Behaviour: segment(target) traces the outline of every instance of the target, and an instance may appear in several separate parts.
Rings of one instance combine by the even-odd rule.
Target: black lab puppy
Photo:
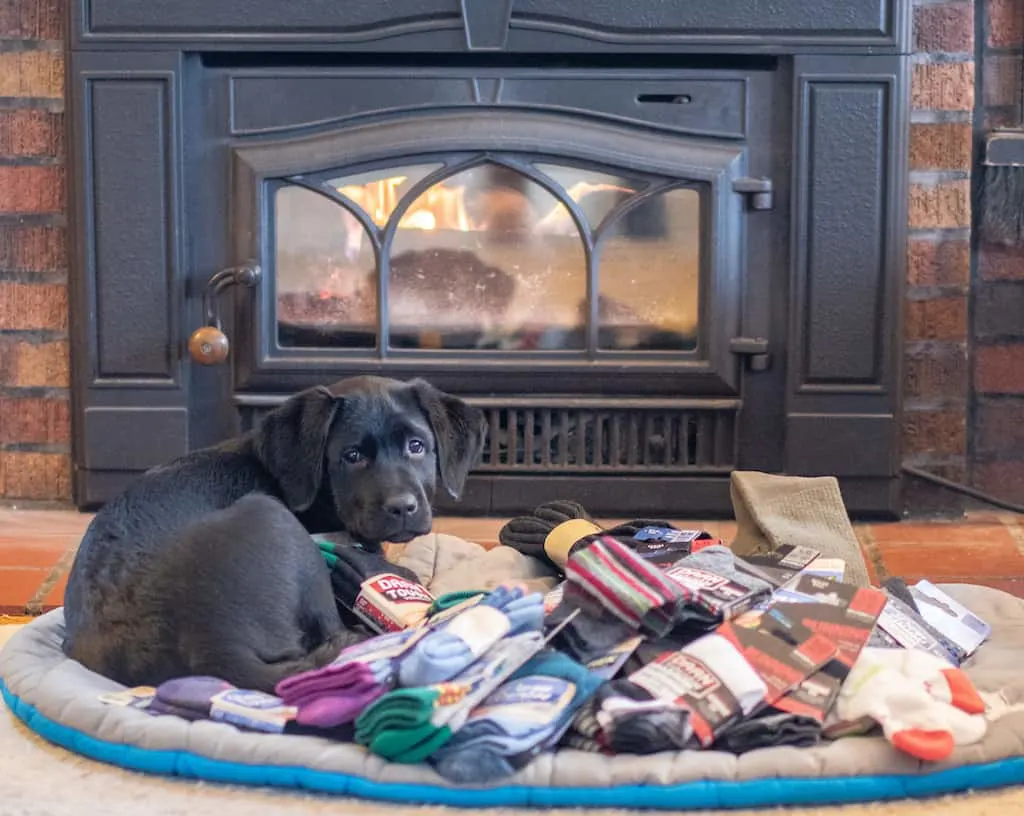
[[[328,570],[308,533],[343,530],[364,543],[404,542],[431,530],[431,500],[437,480],[456,499],[482,450],[485,428],[483,413],[419,380],[407,383],[372,377],[358,377],[301,392],[267,415],[256,430],[214,448],[198,451],[151,471],[99,511],[88,528],[74,562],[65,595],[65,652],[92,670],[127,685],[154,685],[173,677],[194,674],[214,675],[241,687],[269,691],[283,677],[328,663],[357,636],[342,627],[331,589]]]

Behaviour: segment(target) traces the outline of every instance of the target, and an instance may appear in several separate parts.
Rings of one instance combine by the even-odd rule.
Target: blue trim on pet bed
[[[0,680],[0,694],[13,713],[38,735],[71,751],[99,761],[137,771],[248,786],[272,786],[401,803],[430,804],[464,807],[572,807],[686,810],[762,808],[784,806],[816,806],[937,796],[972,790],[999,788],[1024,783],[1024,757],[1015,757],[991,763],[967,766],[921,775],[699,781],[668,785],[634,785],[615,787],[527,787],[457,788],[438,785],[377,782],[348,774],[277,765],[254,765],[207,758],[187,751],[155,750],[105,741],[53,721],[14,694]]]

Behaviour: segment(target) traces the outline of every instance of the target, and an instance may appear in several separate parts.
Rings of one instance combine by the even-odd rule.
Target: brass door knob
[[[216,365],[224,362],[228,357],[230,346],[227,336],[220,330],[212,326],[204,326],[193,332],[189,340],[188,346],[190,354],[195,361],[203,365]]]

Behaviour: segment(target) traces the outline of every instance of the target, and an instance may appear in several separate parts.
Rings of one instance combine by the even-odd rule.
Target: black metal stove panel
[[[347,372],[376,371],[405,376],[424,375],[487,409],[490,443],[461,506],[440,509],[506,514],[557,496],[573,496],[597,513],[693,515],[729,512],[728,472],[735,467],[838,476],[854,513],[886,513],[898,509],[899,292],[904,256],[909,3],[902,0],[860,0],[850,3],[689,3],[466,2],[390,0],[348,8],[320,1],[225,0],[217,4],[150,4],[142,15],[126,0],[83,0],[71,4],[72,36],[68,63],[71,191],[75,497],[83,508],[104,502],[145,467],[237,432],[294,390]],[[271,318],[274,266],[267,263],[268,185],[351,165],[452,149],[522,155],[531,151],[651,172],[676,172],[722,189],[708,220],[709,275],[700,354],[686,365],[668,355],[533,366],[491,354],[453,364],[439,354],[338,354],[337,350],[278,348]],[[259,262],[269,276],[252,289],[230,289],[219,299],[225,330],[234,345],[227,365],[205,366],[190,360],[185,340],[204,321],[203,288],[218,269]],[[104,134],[118,121],[117,145],[112,151]],[[131,108],[142,99],[148,106],[140,119]]]

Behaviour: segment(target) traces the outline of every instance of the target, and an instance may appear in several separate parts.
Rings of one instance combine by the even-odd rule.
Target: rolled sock
[[[464,725],[434,758],[435,769],[450,781],[466,783],[482,783],[509,776],[529,762],[542,749],[550,746],[561,734],[578,709],[596,690],[602,682],[598,677],[570,658],[557,652],[546,652],[533,658],[477,707]]]
[[[519,587],[499,586],[477,605],[471,606],[422,638],[401,661],[398,672],[399,685],[408,688],[431,685],[452,679],[464,670],[502,638],[528,631],[539,631],[543,625],[543,597],[538,593],[527,594]]]
[[[145,707],[146,712],[153,715],[165,715],[176,716],[189,721],[195,721],[207,719],[208,715],[186,708],[182,708],[163,702],[154,697]]]
[[[768,747],[811,747],[821,742],[822,724],[812,717],[803,716],[769,709],[764,713],[750,719],[742,720],[729,727],[715,743],[715,748],[737,754]]]
[[[835,714],[840,722],[854,722],[862,718],[869,718],[880,725],[886,738],[896,749],[922,760],[937,761],[947,758],[957,746],[971,744],[981,740],[986,732],[983,702],[967,675],[938,658],[924,652],[901,649],[883,649],[868,647],[862,651],[844,683],[835,706]]]
[[[208,676],[187,676],[166,681],[157,687],[155,698],[167,713],[178,713],[178,711],[190,711],[197,715],[198,719],[209,717],[212,698],[219,693],[234,688],[231,684],[219,678]]]
[[[402,688],[387,693],[367,708],[356,721],[355,739],[374,753],[391,761],[406,763],[423,762],[444,745],[463,725],[474,707],[541,648],[544,639],[538,632],[527,632],[500,640],[478,660],[452,681],[421,688]]]
[[[567,581],[583,590],[598,602],[611,614],[634,626],[660,636],[671,630],[677,605],[689,599],[690,595],[681,585],[667,577],[660,569],[646,561],[623,544],[609,537],[602,537],[571,557],[566,567]]]
[[[601,728],[600,742],[616,752],[647,753],[691,747],[695,741],[704,747],[709,746],[720,732],[737,720],[751,714],[765,699],[768,688],[739,651],[723,637],[712,633],[697,640],[677,652],[669,652],[620,681],[614,681],[597,693],[602,698],[595,716]]]
[[[397,661],[417,636],[415,631],[407,630],[377,637],[344,650],[330,665],[287,678],[278,684],[275,691],[286,704],[298,707],[296,721],[303,725],[324,728],[338,727],[355,719],[368,705],[394,686],[397,675]]]

